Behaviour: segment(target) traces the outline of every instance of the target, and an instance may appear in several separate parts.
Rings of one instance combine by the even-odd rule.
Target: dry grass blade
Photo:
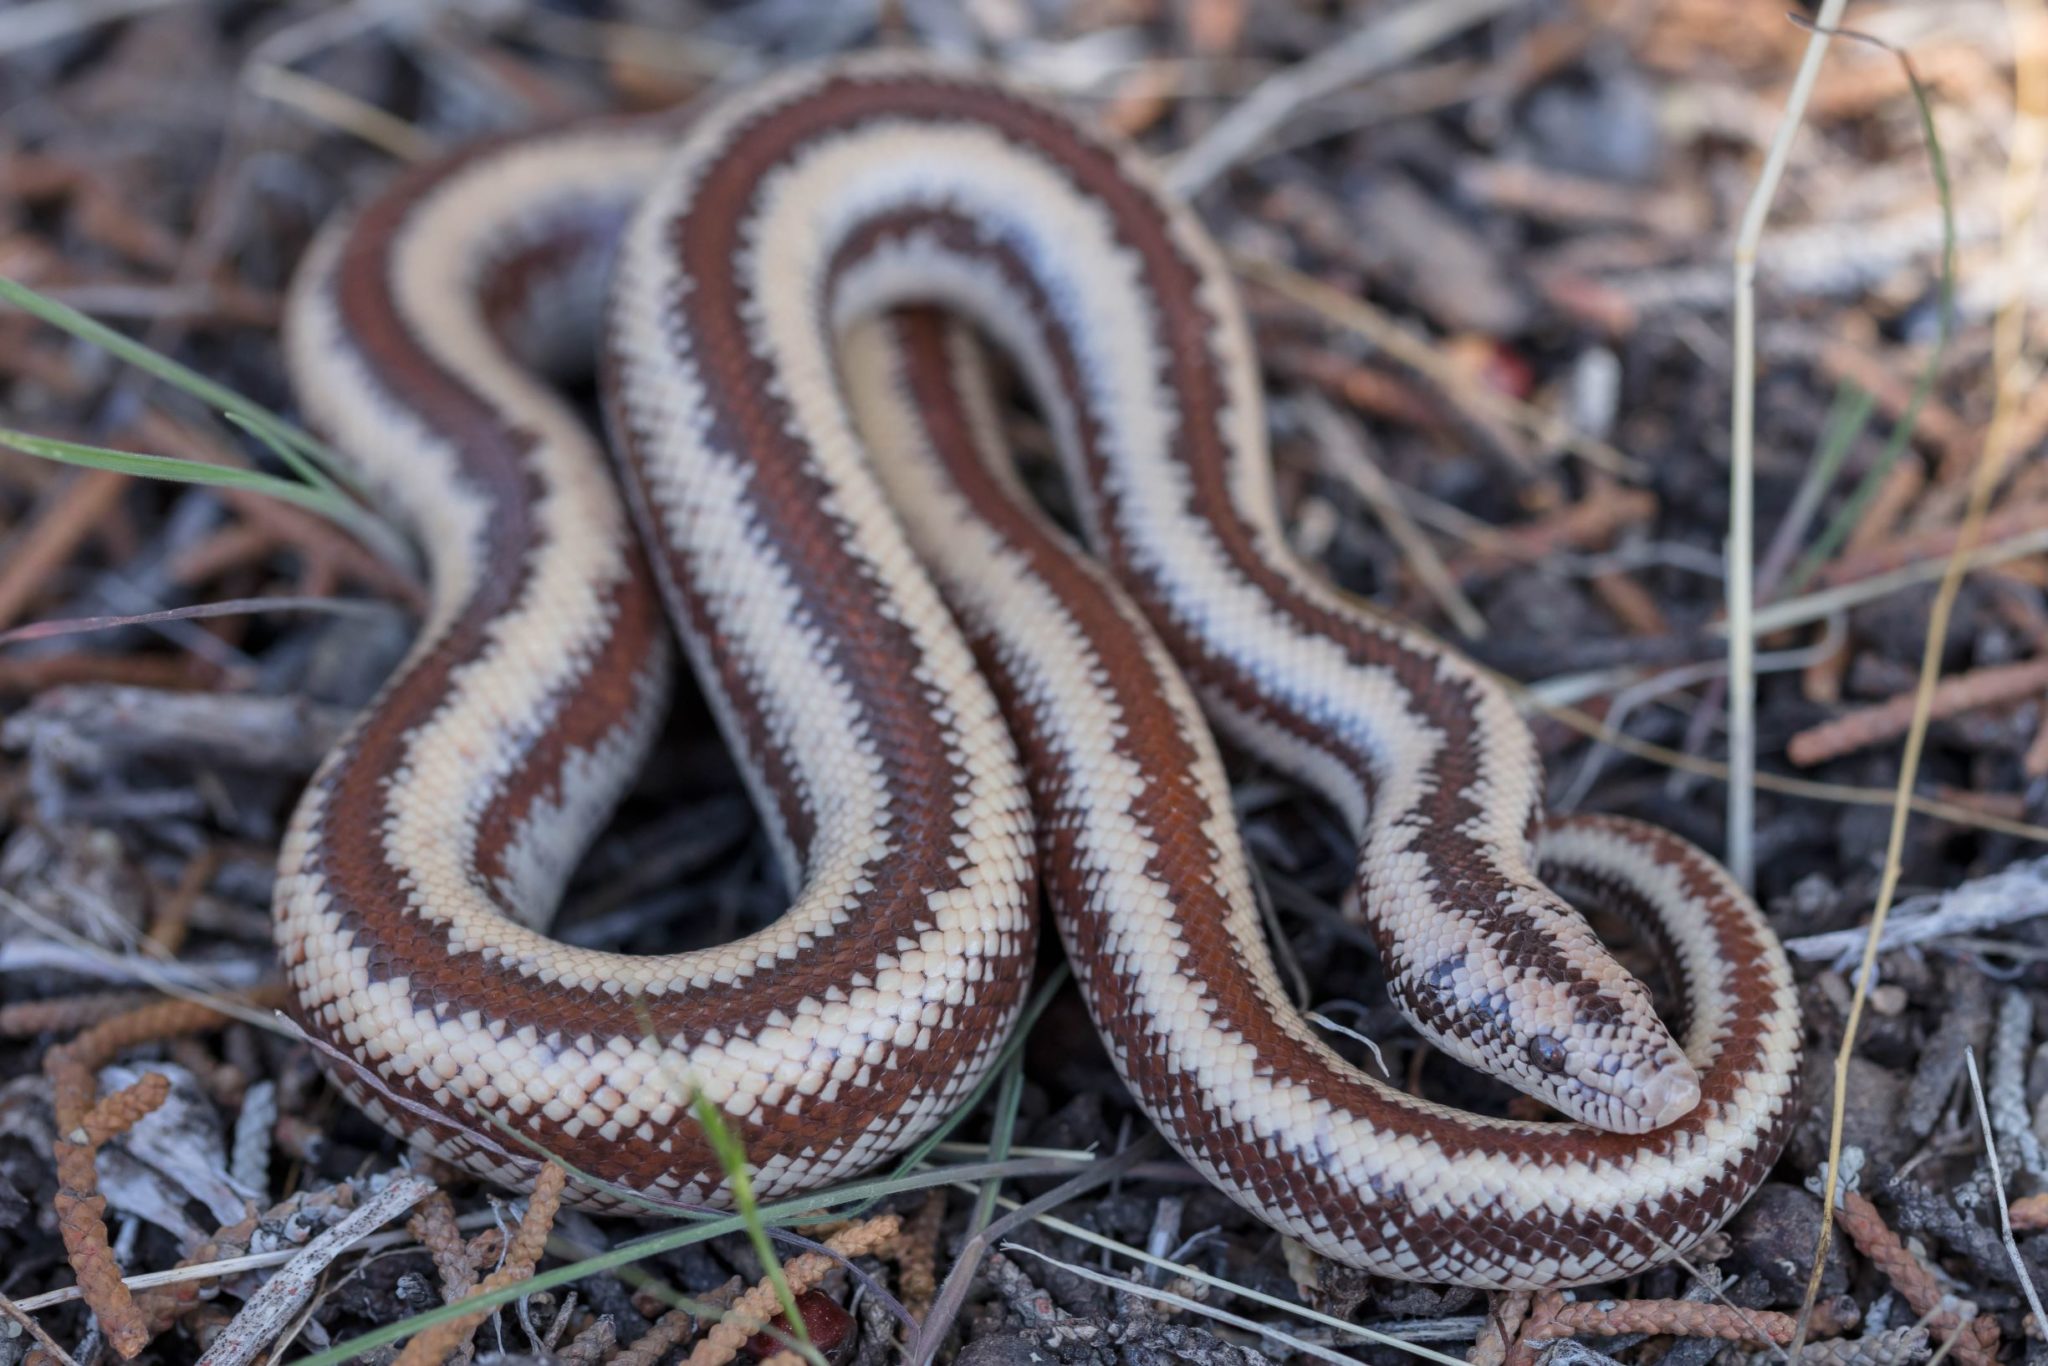
[[[2000,1215],[2001,1240],[2029,1306],[2034,1324],[2048,1324],[2048,1318],[2028,1265],[2018,1246],[1995,1134],[1976,1060],[1974,1048],[1965,1048],[1965,1060],[1973,1098],[1986,1150],[1986,1159]]]
[[[422,162],[437,151],[434,141],[409,123],[330,84],[303,75],[284,66],[266,63],[251,70],[248,81],[251,92],[324,123],[348,132],[406,162]]]
[[[1497,673],[1493,675],[1524,707],[1531,708],[1590,738],[1652,763],[1721,781],[1729,779],[1729,768],[1724,764],[1627,735],[1580,708],[1549,701],[1521,682]],[[1822,782],[1760,771],[1755,778],[1758,788],[1793,797],[1846,805],[1889,806],[1897,799],[1897,791]],[[1909,792],[1908,801],[1913,812],[1968,828],[1991,830],[2036,842],[2048,843],[2048,827],[2002,817],[1953,802]]]
[[[333,598],[278,597],[226,600],[136,614],[44,621],[0,631],[0,646],[128,627],[174,621],[212,619],[249,614],[299,612],[374,619],[383,609],[376,604]]]
[[[1296,401],[1305,423],[1324,455],[1365,499],[1402,552],[1415,575],[1457,630],[1471,640],[1486,635],[1486,619],[1461,589],[1433,545],[1408,513],[1379,466],[1365,450],[1358,430],[1327,401],[1310,393]]]
[[[1178,196],[1193,197],[1253,151],[1301,107],[1352,83],[1391,69],[1451,37],[1510,8],[1513,0],[1412,0],[1408,5],[1377,15],[1359,26],[1342,42],[1268,79],[1241,101],[1176,159],[1167,176],[1169,188]]]
[[[1754,486],[1756,347],[1755,265],[1768,215],[1827,48],[1829,31],[1838,25],[1847,0],[1824,0],[1816,31],[1812,33],[1739,229],[1733,260],[1734,334],[1734,373],[1732,385],[1730,496],[1726,586],[1728,626],[1729,766],[1726,857],[1730,871],[1744,888],[1754,884],[1755,761]]]
[[[46,1332],[30,1313],[4,1295],[0,1295],[0,1313],[19,1324],[59,1366],[78,1366],[74,1359]]]
[[[1773,603],[1759,609],[1751,623],[1754,634],[1764,636],[1822,619],[1830,615],[1943,577],[1952,558],[1946,555],[1933,559],[1917,560],[1892,570],[1832,586]],[[1963,559],[1965,570],[1993,567],[2048,553],[2048,529],[2038,529],[1968,549]]]
[[[1129,1294],[1198,1315],[1281,1344],[1290,1351],[1316,1360],[1354,1366],[1354,1359],[1335,1350],[1169,1291],[1114,1277],[1015,1243],[1003,1243],[1001,1249],[1007,1253],[1022,1254],[1057,1268],[1069,1274],[1124,1294]],[[1456,1360],[1432,1353],[1432,1357],[1445,1361]]]
[[[1361,1342],[1387,1347],[1445,1366],[1462,1366],[1456,1359],[1393,1334],[1373,1329],[1211,1274],[1189,1265],[1153,1254],[1045,1212],[1031,1213],[1030,1220],[1048,1229],[1111,1253],[1163,1271],[1181,1279],[1218,1290],[1231,1296],[1300,1318],[1321,1328]],[[1024,1212],[1022,1203],[1006,1198],[999,1202],[1013,1212]]]
[[[1029,1219],[1062,1206],[1091,1189],[1117,1179],[1164,1147],[1157,1134],[1149,1134],[1114,1156],[1097,1160],[1088,1169],[1026,1204],[969,1238],[943,1283],[908,1355],[915,1366],[931,1366],[966,1300],[982,1258],[1015,1227]]]
[[[1636,478],[1642,472],[1635,461],[1607,442],[1577,431],[1553,414],[1479,383],[1444,357],[1432,345],[1363,300],[1277,262],[1241,255],[1231,257],[1232,266],[1246,279],[1356,335],[1455,395],[1462,404],[1511,425],[1554,448],[1570,451],[1588,463],[1622,478]]]
[[[1882,453],[1794,570],[1786,587],[1795,593],[1823,568],[1835,551],[1879,504],[1897,471],[1937,380],[1954,329],[1955,311],[1956,236],[1952,186],[1928,97],[1907,53],[1877,38],[1846,30],[1841,36],[1877,46],[1896,55],[1915,101],[1932,174],[1943,208],[1943,235],[1937,335],[1903,410],[1899,414]]]

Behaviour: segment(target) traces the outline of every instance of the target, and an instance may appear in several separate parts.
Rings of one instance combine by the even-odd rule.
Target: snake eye
[[[1563,1073],[1567,1068],[1568,1054],[1565,1045],[1551,1035],[1536,1035],[1527,1043],[1526,1052],[1531,1063],[1543,1072],[1554,1074]]]

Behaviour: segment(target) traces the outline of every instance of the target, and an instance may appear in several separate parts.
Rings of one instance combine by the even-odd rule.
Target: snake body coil
[[[738,1128],[768,1195],[856,1173],[927,1132],[986,1068],[1018,1012],[1042,884],[1104,1041],[1137,1100],[1181,1153],[1242,1205],[1325,1254],[1385,1275],[1501,1288],[1611,1280],[1679,1252],[1732,1215],[1774,1162],[1790,1122],[1799,1028],[1788,965],[1754,907],[1709,859],[1666,833],[1615,818],[1542,819],[1534,742],[1497,685],[1426,638],[1361,614],[1294,563],[1277,523],[1248,328],[1214,246],[1129,152],[996,82],[893,57],[800,70],[718,105],[682,133],[621,121],[487,144],[407,177],[317,247],[293,292],[287,352],[303,404],[411,525],[428,556],[433,605],[413,652],[302,799],[284,851],[276,921],[302,1024],[328,1046],[340,1084],[391,1129],[508,1184],[533,1165],[500,1126],[612,1184],[678,1201],[719,1201],[722,1176],[688,1109],[699,1090]],[[783,919],[734,945],[660,958],[577,951],[541,933],[575,859],[631,775],[666,699],[663,599],[798,891]],[[1307,1029],[1275,978],[1206,713],[1233,741],[1320,789],[1358,832],[1358,900],[1400,1007],[1439,1048],[1540,1096],[1581,1122],[1542,1125],[1474,1117],[1411,1098],[1351,1068]],[[1096,560],[1083,559],[1020,491],[966,320],[1012,356],[1053,425]],[[1670,953],[1689,1005],[1682,1042],[1537,870],[1557,887],[1627,911]],[[625,499],[592,436],[537,374],[597,347]]]

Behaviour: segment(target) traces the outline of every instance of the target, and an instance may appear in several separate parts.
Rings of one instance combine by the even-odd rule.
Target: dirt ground
[[[412,163],[485,134],[606,111],[656,109],[823,54],[892,44],[976,56],[1136,141],[1166,164],[1238,269],[1260,343],[1283,508],[1293,543],[1344,588],[1453,642],[1510,680],[1542,743],[1553,810],[1629,812],[1728,852],[1729,694],[1723,611],[1736,363],[1732,268],[1744,213],[1814,33],[1782,0],[906,0],[672,4],[654,0],[230,3],[220,0],[21,0],[0,10],[0,272],[289,415],[276,331],[290,274],[320,224]],[[947,1184],[896,1190],[851,1222],[781,1244],[812,1337],[835,1361],[1092,1362],[1395,1360],[1416,1346],[1473,1362],[1782,1360],[1796,1321],[1803,1360],[2043,1359],[2028,1300],[2047,1265],[2048,970],[2048,401],[2033,224],[2008,231],[2006,204],[2040,200],[2039,155],[2013,92],[2048,84],[2048,29],[2024,0],[1853,0],[1817,74],[1755,262],[1756,893],[1797,966],[1807,1039],[1800,1118],[1784,1158],[1744,1214],[1694,1258],[1566,1301],[1379,1281],[1291,1250],[1161,1145],[1116,1078],[1071,985],[1053,991],[1022,1053],[1021,1085],[972,1113],[932,1163],[1040,1162],[1000,1183],[1024,1216]],[[350,1105],[271,1013],[270,895],[281,828],[311,768],[405,650],[423,597],[410,572],[316,514],[254,492],[62,466],[0,447],[0,1311],[0,1363],[297,1359],[353,1342],[486,1285],[526,1285],[456,1353],[597,1363],[772,1356],[777,1342],[714,1342],[680,1303],[773,1305],[756,1243],[739,1231],[529,1286],[526,1281],[680,1224],[601,1218],[505,1195],[408,1152]],[[729,939],[780,914],[788,888],[701,698],[687,694],[624,811],[583,860],[556,932],[582,946],[657,953]],[[1431,1053],[1389,1005],[1365,935],[1345,916],[1352,843],[1324,806],[1236,755],[1231,772],[1292,992],[1377,1048],[1406,1089],[1469,1109],[1530,1116],[1529,1103]],[[280,472],[264,446],[210,405],[0,302],[0,426],[63,440]],[[1852,1008],[1834,1239],[1815,1282],[1834,1078]],[[1916,693],[1930,714],[1892,891],[1883,877]],[[1939,644],[1940,686],[1920,686],[1929,625],[1958,546],[1971,558]],[[1865,926],[1879,902],[1898,903],[1866,1002],[1851,991]],[[256,1295],[289,1262],[305,1293],[283,1305]],[[256,1257],[127,1293],[119,1279]],[[1020,406],[1017,443],[1043,453],[1047,432]],[[410,1327],[355,1349],[383,1363]]]

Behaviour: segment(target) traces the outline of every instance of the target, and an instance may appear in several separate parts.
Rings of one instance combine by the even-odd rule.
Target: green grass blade
[[[1004,1067],[989,1144],[990,1160],[1001,1161],[1009,1156],[1024,1085],[1024,1075],[1021,1057],[1015,1057]],[[978,1234],[987,1227],[993,1215],[1002,1184],[1000,1178],[992,1178],[982,1183],[970,1226],[970,1236]]]
[[[277,458],[310,486],[338,492],[339,486],[325,471],[317,460],[284,439],[281,434],[269,428],[250,423],[244,416],[233,412],[222,412],[223,419],[263,444]]]
[[[709,1141],[731,1188],[735,1205],[764,1272],[771,1283],[800,1350],[818,1366],[826,1366],[809,1341],[807,1329],[770,1238],[752,1187],[750,1171],[743,1145],[724,1122],[717,1106],[699,1088],[692,1100],[692,1110]]]
[[[238,420],[243,429],[263,436],[267,444],[288,446],[323,469],[322,483],[337,482],[363,497],[366,491],[337,453],[276,413],[77,310],[8,277],[0,275],[0,298],[46,323],[105,350],[116,357]]]
[[[295,1362],[292,1366],[336,1366],[409,1336],[438,1322],[479,1309],[489,1308],[716,1237],[745,1230],[745,1220],[736,1214],[653,1234],[581,1261],[540,1273],[524,1281],[390,1324]],[[1013,1164],[976,1164],[853,1183],[829,1192],[809,1194],[760,1208],[765,1223],[793,1225],[836,1217],[826,1211],[969,1179],[1005,1174],[1029,1175],[1044,1165],[1024,1162]]]
[[[339,521],[352,509],[336,494],[258,471],[174,457],[123,451],[35,435],[0,427],[0,444],[37,458],[68,465],[160,480],[252,491],[275,497]]]
[[[1789,576],[1781,596],[1796,596],[1818,575],[1858,523],[1907,447],[1922,409],[1935,384],[1954,329],[1957,238],[1953,193],[1946,157],[1935,126],[1927,93],[1906,54],[1866,35],[1844,30],[1843,37],[1872,42],[1895,52],[1905,73],[1914,99],[1941,210],[1942,240],[1937,333],[1933,347],[1882,453]]]
[[[392,563],[401,567],[410,564],[410,557],[388,528],[331,486],[317,488],[255,470],[174,457],[117,450],[0,428],[0,444],[34,457],[66,465],[159,480],[254,492],[299,506],[333,521]]]
[[[1867,428],[1876,403],[1868,390],[1849,381],[1839,385],[1813,459],[1809,462],[1789,508],[1772,537],[1768,551],[1757,573],[1757,590],[1761,601],[1774,599],[1783,575],[1826,495],[1831,491],[1846,457]]]

